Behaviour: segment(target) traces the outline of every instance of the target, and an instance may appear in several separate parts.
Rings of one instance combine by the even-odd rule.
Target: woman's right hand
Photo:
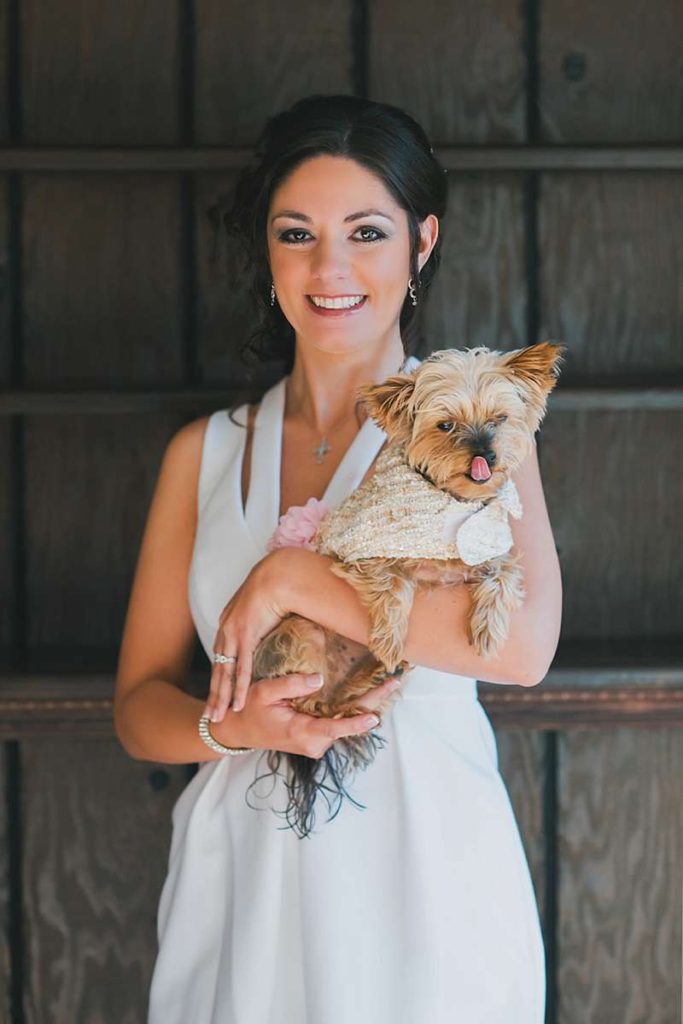
[[[228,709],[220,723],[212,723],[211,732],[218,741],[229,746],[247,746],[256,749],[270,749],[302,755],[317,759],[321,758],[338,738],[363,733],[375,727],[380,719],[373,721],[366,714],[339,719],[321,718],[297,711],[288,703],[292,698],[311,695],[321,684],[311,688],[307,682],[320,679],[318,674],[293,673],[279,677],[257,680],[247,690],[244,707],[238,713]],[[395,677],[391,677],[357,702],[371,712],[383,706],[398,681]]]

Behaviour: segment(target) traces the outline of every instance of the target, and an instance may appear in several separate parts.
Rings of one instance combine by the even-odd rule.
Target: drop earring
[[[417,296],[414,285],[412,277],[409,280],[409,290],[411,297],[413,307],[417,305]],[[418,276],[418,284],[419,282],[419,274]]]
[[[275,305],[275,295],[274,282],[272,282],[271,285],[270,298],[270,302],[271,306]]]

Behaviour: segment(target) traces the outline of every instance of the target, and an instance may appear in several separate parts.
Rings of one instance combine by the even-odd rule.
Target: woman
[[[368,618],[353,588],[329,571],[330,560],[302,547],[265,552],[280,514],[314,496],[335,505],[369,475],[385,437],[355,406],[356,387],[419,363],[402,344],[437,267],[447,192],[444,175],[421,128],[399,109],[354,97],[313,96],[269,121],[257,149],[258,162],[239,179],[228,224],[246,245],[267,354],[284,356],[291,370],[253,407],[219,411],[182,428],[167,446],[146,527],[122,641],[115,700],[116,732],[131,757],[155,761],[203,764],[174,806],[171,851],[158,914],[159,950],[151,986],[148,1024],[349,1024],[356,1019],[381,1024],[537,1024],[544,1020],[545,974],[540,924],[523,847],[498,765],[494,734],[476,695],[476,679],[529,686],[541,681],[554,655],[560,626],[560,574],[534,450],[514,477],[526,514],[511,526],[524,559],[527,599],[512,619],[508,641],[499,657],[482,662],[467,642],[468,589],[446,586],[416,597],[404,656],[415,665],[402,698],[382,720],[386,745],[351,787],[352,797],[329,822],[322,811],[315,834],[302,841],[276,817],[284,790],[254,793],[261,758],[270,748],[319,758],[337,738],[373,727],[365,717],[327,721],[296,713],[287,703],[317,681],[296,675],[249,684],[255,644],[289,611],[307,616],[360,645],[367,641]],[[232,660],[214,665],[207,704],[181,692],[196,629],[210,660],[220,654]],[[211,715],[212,748],[198,734],[198,721],[204,713]],[[363,702],[369,712],[385,698],[390,681]]]

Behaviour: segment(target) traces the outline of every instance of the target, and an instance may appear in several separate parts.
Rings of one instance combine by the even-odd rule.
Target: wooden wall
[[[142,1022],[155,950],[155,916],[170,836],[170,810],[193,767],[131,762],[110,728],[113,670],[144,520],[165,443],[181,424],[242,394],[235,356],[249,320],[235,255],[211,217],[267,117],[309,92],[350,92],[401,105],[422,122],[450,175],[443,264],[423,325],[424,349],[482,344],[509,349],[553,337],[569,346],[565,370],[539,438],[540,462],[564,580],[564,626],[555,665],[539,688],[479,687],[498,734],[500,762],[519,819],[541,909],[548,962],[548,1024],[680,1024],[683,734],[683,558],[680,541],[683,440],[683,129],[680,73],[681,3],[545,0],[410,4],[405,0],[231,4],[211,0],[77,5],[58,0],[8,0],[0,9],[0,514],[0,725],[4,800],[0,805],[0,1018],[12,1024]],[[209,679],[198,655],[197,685]]]

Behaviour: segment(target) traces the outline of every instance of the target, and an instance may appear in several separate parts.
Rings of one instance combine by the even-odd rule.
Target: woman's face
[[[381,180],[351,158],[323,155],[306,160],[274,191],[268,215],[268,249],[277,302],[296,333],[298,340],[327,352],[342,352],[374,345],[397,332],[401,308],[408,290],[410,240],[406,212],[397,205]],[[311,297],[364,297],[356,308],[335,311],[331,314],[318,313]],[[417,265],[421,270],[438,236],[438,219],[430,214],[421,226],[422,239]]]

